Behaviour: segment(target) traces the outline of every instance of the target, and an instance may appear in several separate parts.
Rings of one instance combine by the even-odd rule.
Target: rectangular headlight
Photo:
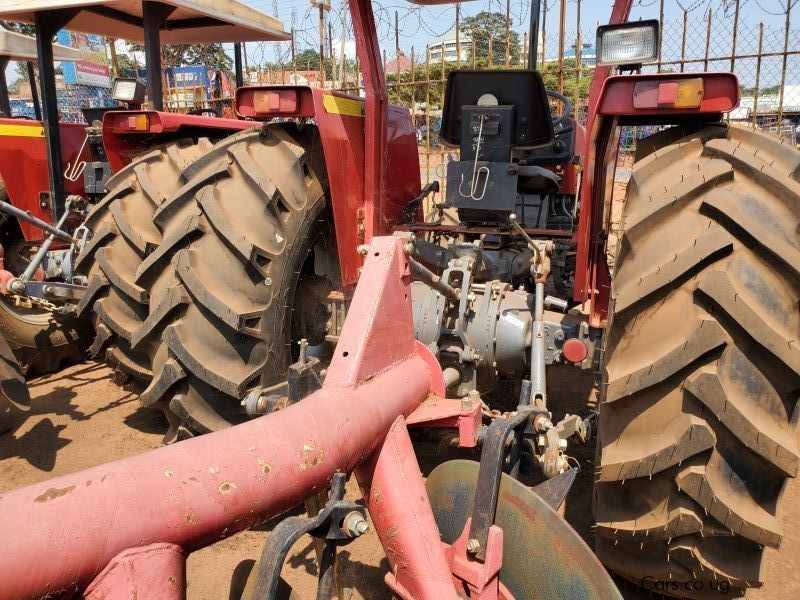
[[[596,48],[597,64],[601,66],[620,65],[631,65],[654,61],[658,58],[659,35],[659,22],[655,20],[647,20],[611,25],[605,25],[598,27]]]
[[[142,103],[145,93],[145,87],[143,83],[134,78],[116,78],[112,90],[112,98],[117,101],[128,103]]]

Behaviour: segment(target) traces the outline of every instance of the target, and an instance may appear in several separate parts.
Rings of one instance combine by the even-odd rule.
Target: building
[[[583,43],[581,46],[581,50],[580,57],[582,66],[587,67],[594,67],[596,64],[596,50],[590,43]],[[576,48],[574,44],[570,49],[565,49],[564,54],[564,59],[576,59]]]
[[[397,57],[386,63],[384,70],[387,75],[399,73],[406,73],[411,71],[412,66],[412,62],[410,58],[406,56],[402,50],[399,50],[399,53]]]
[[[460,60],[463,62],[468,61],[470,57],[471,39],[467,36],[461,35],[458,43],[454,35],[451,36],[447,35],[428,45],[429,59],[433,63],[442,61],[442,54],[444,54],[444,62],[456,62],[459,57],[458,46],[460,42]]]
[[[583,67],[594,67],[596,64],[596,49],[590,43],[583,43],[581,46],[581,63]],[[576,58],[576,48],[574,44],[573,46],[564,49],[564,59],[567,60]],[[558,55],[545,58],[545,63],[552,63],[560,61]]]

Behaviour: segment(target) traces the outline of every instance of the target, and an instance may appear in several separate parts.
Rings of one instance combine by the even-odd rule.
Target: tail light
[[[156,113],[150,112],[125,111],[107,113],[105,119],[110,120],[110,128],[115,133],[159,133],[163,131],[160,119]]]
[[[236,111],[239,116],[245,118],[268,118],[276,116],[296,116],[300,108],[299,91],[295,88],[277,89],[255,88],[239,88],[236,95]]]

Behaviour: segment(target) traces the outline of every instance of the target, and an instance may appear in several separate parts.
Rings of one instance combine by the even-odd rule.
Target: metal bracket
[[[316,516],[309,518],[296,516],[285,519],[274,528],[262,552],[252,598],[259,600],[272,600],[276,598],[282,567],[291,548],[302,535],[307,534],[324,541],[324,548],[321,556],[317,600],[329,600],[332,592],[334,559],[337,546],[345,545],[369,530],[365,508],[353,502],[343,500],[346,476],[338,471],[333,476],[331,483],[331,499]]]
[[[486,546],[490,528],[494,522],[501,476],[506,458],[507,440],[513,431],[515,438],[508,461],[508,472],[513,477],[517,477],[521,460],[523,435],[532,432],[531,424],[532,418],[541,412],[532,406],[520,406],[516,414],[508,419],[503,418],[495,419],[489,427],[484,438],[468,543],[468,552],[482,561],[486,556]]]
[[[241,403],[245,408],[246,413],[253,417],[271,413],[284,408],[301,400],[322,387],[322,368],[320,360],[314,356],[307,356],[308,341],[304,339],[300,341],[300,355],[297,362],[290,365],[288,369],[287,380],[266,388],[258,388],[249,393]]]
[[[25,291],[28,295],[39,298],[44,298],[49,300],[70,301],[81,301],[86,294],[87,286],[72,284],[56,281],[27,281],[25,284]]]

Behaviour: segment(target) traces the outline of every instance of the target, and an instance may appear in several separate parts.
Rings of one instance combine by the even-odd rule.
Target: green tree
[[[209,68],[218,69],[231,75],[233,68],[233,61],[224,50],[222,44],[196,44],[194,45],[166,45],[162,47],[162,60],[165,67],[170,68],[181,66],[205,66]],[[128,52],[144,52],[143,44],[136,42],[127,42]]]
[[[299,52],[295,56],[295,62],[299,71],[306,70],[315,71],[319,71],[319,52],[314,49],[307,48]],[[324,58],[324,66],[326,78],[330,79],[332,76],[333,66],[332,61],[328,58]]]
[[[474,16],[465,17],[460,24],[460,30],[467,40],[474,41],[476,60],[488,59],[490,39],[492,48],[493,64],[498,65],[504,63],[506,51],[506,17],[501,13],[483,11]],[[518,32],[511,30],[509,34],[510,58],[511,64],[518,64],[520,59],[520,37]]]
[[[36,29],[34,25],[19,23],[8,21],[0,21],[0,26],[7,30],[29,36],[34,37],[36,36]]]
[[[117,77],[128,78],[135,77],[137,74],[137,68],[142,67],[138,63],[131,58],[127,53],[118,53],[117,56],[118,70]]]

